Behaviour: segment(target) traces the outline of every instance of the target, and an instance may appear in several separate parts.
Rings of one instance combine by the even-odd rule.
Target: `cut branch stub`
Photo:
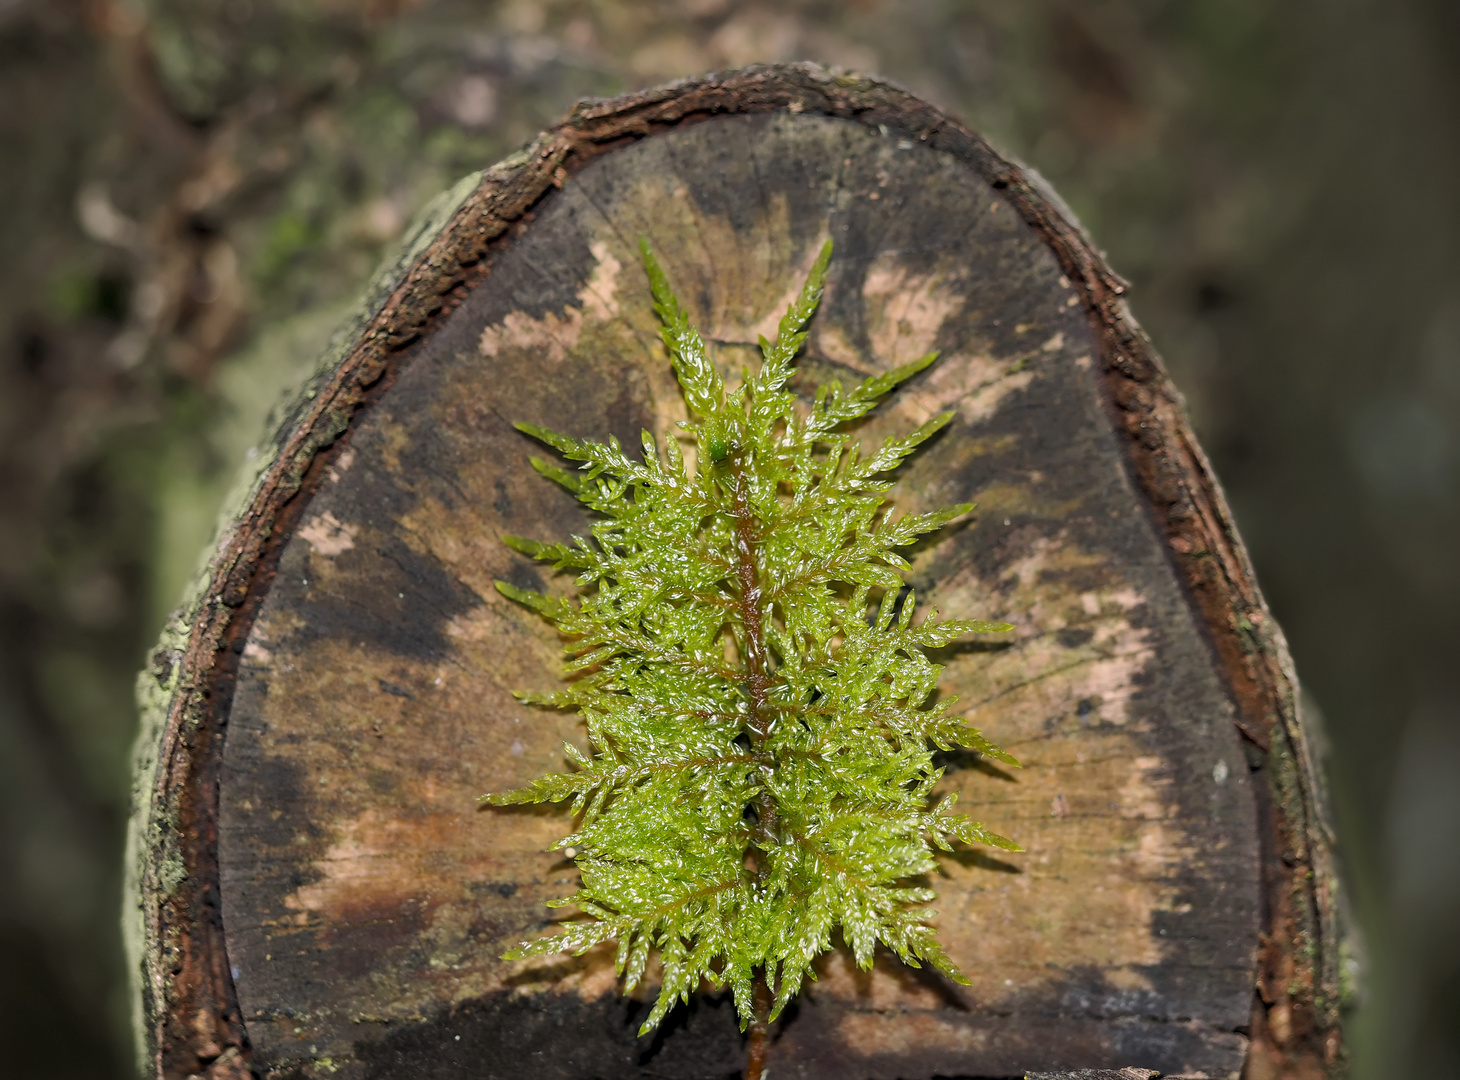
[[[951,408],[956,420],[908,465],[893,497],[901,510],[976,501],[971,522],[914,551],[912,584],[946,616],[1009,620],[1005,641],[942,650],[944,692],[960,694],[967,717],[1025,764],[1016,775],[974,755],[948,755],[945,788],[1024,854],[951,856],[937,881],[940,938],[973,985],[959,988],[884,956],[869,975],[834,953],[781,1027],[769,1054],[778,1077],[1010,1076],[1031,1070],[1147,1068],[1169,1074],[1318,1076],[1337,1059],[1337,933],[1328,846],[1286,652],[1174,391],[1119,297],[1124,287],[1040,184],[954,121],[887,85],[799,66],[755,69],[582,107],[517,158],[461,185],[421,227],[293,410],[146,677],[129,911],[147,1075],[622,1077],[725,1075],[744,1053],[729,1003],[705,995],[649,1040],[633,1036],[647,1004],[618,998],[609,954],[511,964],[500,954],[547,924],[544,901],[573,891],[572,864],[545,850],[566,824],[556,811],[477,811],[475,798],[562,768],[562,741],[583,743],[575,717],[521,706],[510,691],[556,686],[561,648],[550,627],[496,592],[492,580],[559,589],[500,541],[503,534],[554,537],[587,530],[576,501],[538,478],[515,420],[635,445],[641,428],[665,433],[684,415],[637,258],[637,237],[648,236],[725,371],[751,363],[828,236],[837,248],[795,389],[864,377],[940,349],[942,360],[901,389],[859,433],[867,445]]]

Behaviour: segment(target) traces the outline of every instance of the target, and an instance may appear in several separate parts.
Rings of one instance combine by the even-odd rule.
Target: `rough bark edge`
[[[760,67],[680,82],[605,101],[587,101],[518,154],[457,186],[418,226],[401,254],[389,262],[279,426],[277,435],[230,505],[205,568],[138,681],[143,725],[139,735],[124,910],[142,1074],[172,1080],[202,1074],[216,1080],[249,1077],[249,1051],[227,962],[219,912],[216,849],[217,777],[238,652],[270,583],[276,556],[356,414],[383,391],[420,342],[486,273],[488,250],[531,221],[533,206],[595,157],[650,135],[721,114],[781,111],[839,116],[914,138],[964,161],[995,187],[1046,241],[1081,296],[1102,350],[1104,392],[1132,470],[1224,671],[1255,766],[1265,768],[1269,783],[1257,786],[1264,887],[1263,931],[1246,1076],[1322,1077],[1343,1058],[1338,1018],[1340,933],[1331,833],[1321,817],[1321,785],[1298,710],[1295,674],[1284,639],[1266,606],[1222,493],[1186,420],[1183,402],[1121,296],[1127,285],[1109,269],[1067,209],[1034,171],[1022,168],[958,122],[892,84],[798,64]]]
[[[387,301],[399,290],[467,196],[480,188],[482,172],[464,178],[424,209],[380,267],[352,314],[336,332],[301,389],[268,419],[270,434],[224,501],[213,542],[201,554],[199,573],[165,626],[135,689],[141,722],[133,754],[132,810],[126,837],[122,924],[131,988],[131,1008],[139,1075],[161,1075],[162,1026],[171,1001],[198,1005],[192,1011],[198,1069],[217,1076],[248,1076],[238,1011],[226,965],[216,901],[216,833],[206,827],[188,836],[183,811],[205,781],[187,772],[214,770],[221,759],[221,722],[205,723],[210,717],[223,717],[227,707],[207,709],[212,690],[206,670],[183,661],[202,656],[214,661],[230,623],[238,624],[238,589],[226,597],[213,584],[250,577],[270,536],[285,536],[277,513],[298,491],[308,466],[338,428],[342,406],[345,420],[364,400],[341,400],[334,374],[372,328]],[[199,900],[212,915],[210,927],[192,926],[184,905]],[[201,954],[211,955],[202,972],[187,963]]]

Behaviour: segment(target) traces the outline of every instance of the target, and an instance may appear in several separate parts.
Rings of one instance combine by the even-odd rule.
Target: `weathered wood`
[[[758,69],[580,108],[521,157],[463,186],[420,233],[293,410],[221,539],[213,565],[143,683],[156,728],[144,739],[135,845],[139,1001],[151,1075],[274,1076],[718,1077],[736,1071],[742,1042],[723,1000],[703,998],[650,1040],[632,1037],[644,1003],[616,998],[609,957],[507,965],[502,949],[546,924],[545,900],[571,891],[572,865],[542,851],[564,827],[558,812],[476,811],[474,798],[560,766],[562,740],[582,741],[573,717],[522,709],[509,692],[554,685],[560,648],[551,630],[495,593],[494,577],[541,586],[539,571],[500,545],[502,533],[555,537],[586,528],[575,503],[532,474],[515,419],[635,443],[639,429],[668,430],[683,407],[660,348],[633,242],[648,235],[726,368],[750,360],[826,235],[838,246],[797,389],[882,369],[937,346],[945,358],[899,393],[861,432],[870,441],[951,407],[959,420],[908,467],[894,495],[900,508],[977,500],[974,522],[917,551],[913,584],[948,614],[1014,622],[1008,641],[946,650],[945,690],[962,696],[970,719],[1025,762],[1018,774],[953,755],[945,785],[1026,854],[946,858],[939,888],[940,936],[974,984],[959,988],[887,960],[866,976],[834,954],[779,1032],[772,1054],[777,1077],[1011,1077],[1028,1069],[1139,1066],[1175,1073],[1317,1076],[1337,1052],[1332,881],[1285,650],[1172,388],[1120,300],[1121,284],[1038,183],[931,107],[885,85],[798,67]]]

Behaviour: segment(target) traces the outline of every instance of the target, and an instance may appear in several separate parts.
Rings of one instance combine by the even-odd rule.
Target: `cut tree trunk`
[[[950,855],[936,880],[939,937],[973,983],[962,988],[883,956],[868,975],[834,952],[774,1033],[768,1061],[776,1078],[1014,1077],[1030,1070],[1139,1068],[1212,1077],[1320,1077],[1340,1059],[1335,878],[1288,655],[1176,393],[1121,297],[1124,287],[1043,183],[934,108],[888,85],[802,66],[753,69],[583,106],[525,151],[445,195],[388,268],[262,453],[195,591],[141,679],[144,709],[128,913],[147,1076],[717,1078],[740,1069],[744,1046],[728,1002],[710,993],[679,1009],[653,1038],[634,1038],[646,1000],[618,996],[608,952],[538,964],[498,959],[555,918],[543,902],[574,891],[572,863],[545,851],[569,826],[561,809],[479,810],[475,798],[563,768],[562,742],[584,743],[576,717],[520,706],[511,691],[557,685],[562,646],[550,626],[499,596],[492,580],[562,589],[500,542],[505,533],[555,539],[588,529],[576,502],[534,474],[516,420],[637,445],[640,429],[664,433],[685,413],[657,334],[635,240],[649,238],[725,371],[750,363],[827,236],[836,241],[827,290],[801,362],[798,392],[880,371],[937,347],[943,360],[900,390],[859,434],[868,443],[951,408],[957,420],[905,468],[892,497],[899,510],[975,500],[972,522],[916,549],[912,584],[947,616],[1011,621],[1005,640],[944,649],[943,692],[960,694],[965,716],[1024,763],[1013,771],[972,755],[947,755],[944,788],[1025,853]]]

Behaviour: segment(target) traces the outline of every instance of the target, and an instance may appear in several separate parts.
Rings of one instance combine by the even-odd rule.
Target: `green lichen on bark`
[[[845,426],[870,412],[887,393],[934,362],[935,352],[845,390],[835,381],[821,387],[808,411],[786,387],[821,295],[832,245],[828,241],[773,343],[761,339],[761,369],[728,388],[646,244],[642,249],[666,345],[692,418],[682,426],[697,452],[689,461],[674,435],[661,446],[645,431],[639,461],[620,448],[521,423],[517,427],[581,465],[576,473],[534,457],[536,470],[574,493],[596,516],[591,535],[560,544],[508,537],[513,549],[578,575],[573,599],[497,584],[499,591],[551,619],[568,639],[569,684],[522,700],[582,713],[593,752],[566,746],[574,771],[540,777],[523,789],[483,797],[496,804],[569,801],[580,824],[556,846],[575,853],[582,888],[554,906],[575,905],[582,916],[509,953],[507,958],[576,953],[613,940],[626,991],[638,984],[657,951],[663,985],[643,1032],[705,982],[731,988],[743,1026],[773,1021],[838,934],[866,970],[879,942],[913,967],[923,962],[966,982],[936,940],[925,877],[935,869],[934,851],[962,843],[1019,848],[952,809],[955,795],[933,803],[934,749],[970,748],[1013,765],[1014,760],[951,712],[955,698],[933,700],[940,669],[923,654],[965,634],[1008,630],[1008,624],[914,618],[915,597],[902,589],[908,563],[896,551],[967,513],[971,505],[893,516],[884,509],[892,471],[952,419],[947,412],[865,454]]]

